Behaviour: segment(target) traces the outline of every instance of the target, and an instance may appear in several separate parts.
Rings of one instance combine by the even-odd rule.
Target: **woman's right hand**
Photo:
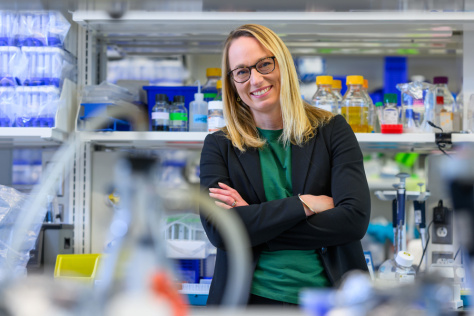
[[[301,195],[301,197],[304,201],[314,212],[319,213],[326,211],[326,210],[334,208],[334,205],[333,198],[329,197],[330,196],[320,195],[318,196],[306,194],[307,195]],[[305,207],[304,206],[305,210],[306,216],[310,216],[315,214]]]

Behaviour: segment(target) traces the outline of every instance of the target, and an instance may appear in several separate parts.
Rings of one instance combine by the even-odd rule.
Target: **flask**
[[[368,105],[367,100],[364,95],[362,90],[363,80],[363,76],[346,76],[346,84],[348,88],[343,98],[341,108],[341,113],[344,117],[355,133],[368,133],[369,131],[368,121],[369,115],[369,109]]]
[[[375,113],[375,107],[371,98],[369,94],[368,93],[368,80],[364,78],[364,81],[362,89],[364,95],[367,100],[368,105],[369,109],[368,119],[369,131],[371,133],[375,132],[375,126],[376,126],[375,122],[376,118]]]
[[[403,251],[399,251],[395,259],[391,259],[387,260],[379,267],[378,274],[378,278],[384,282],[391,283],[414,283],[416,272],[412,265],[414,257],[409,252]]]
[[[454,115],[456,110],[454,97],[452,95],[447,86],[448,82],[448,78],[444,76],[440,76],[438,77],[434,77],[433,81],[434,85],[434,96],[435,118],[435,124],[443,129],[443,133],[444,132],[460,131],[454,129],[460,126],[454,126]]]
[[[208,107],[208,131],[210,132],[214,132],[225,126],[225,122],[223,114],[223,105],[222,101],[210,101]]]
[[[342,113],[341,112],[341,105],[343,97],[341,93],[342,85],[341,80],[333,80],[332,89],[333,94],[335,95],[337,100],[338,114]]]
[[[152,110],[151,117],[152,121],[151,123],[153,131],[169,131],[169,126],[170,114],[169,103],[168,98],[166,94],[157,94],[155,97],[156,102]]]
[[[194,132],[207,132],[208,126],[207,127],[208,105],[204,100],[204,95],[201,91],[201,88],[199,80],[197,81],[198,87],[198,93],[194,94],[195,100],[190,103],[189,106],[190,118],[189,131]]]
[[[219,68],[207,68],[206,70],[207,82],[203,85],[202,90],[203,95],[204,93],[204,101],[208,102],[213,100],[216,97],[217,93],[217,81],[220,79],[221,75],[221,69]]]
[[[214,101],[222,101],[222,81],[220,80],[218,80],[216,86],[217,90],[217,94],[215,98],[214,97]]]
[[[333,76],[317,76],[316,79],[317,90],[312,99],[313,105],[324,110],[337,114],[337,100],[336,96],[332,92],[332,88]]]
[[[173,99],[173,103],[170,109],[170,131],[177,132],[183,132],[188,131],[188,115],[187,110],[184,103],[184,96],[180,95],[176,95]]]

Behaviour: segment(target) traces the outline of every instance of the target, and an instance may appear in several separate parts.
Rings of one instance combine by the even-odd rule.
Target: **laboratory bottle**
[[[434,96],[435,118],[435,124],[443,129],[443,132],[448,132],[459,131],[459,126],[455,126],[455,116],[458,116],[458,113],[455,113],[456,109],[455,102],[454,98],[448,88],[448,77],[442,76],[434,77],[433,81],[434,85]]]
[[[202,92],[204,95],[204,101],[208,102],[213,100],[216,97],[217,93],[217,82],[221,77],[221,69],[219,68],[207,68],[206,71],[207,80],[205,84],[204,84],[202,88]]]
[[[341,112],[341,105],[343,97],[341,93],[342,85],[342,84],[341,80],[333,80],[332,89],[333,94],[336,96],[338,109],[338,114],[342,113]]]
[[[397,95],[392,93],[386,93],[388,94],[384,94],[384,105],[382,118],[383,120],[383,125],[398,124],[399,116],[399,110],[397,106],[398,101],[397,99]]]
[[[170,131],[175,132],[183,132],[188,131],[188,114],[187,110],[185,106],[185,97],[181,95],[177,95],[173,97],[173,102],[170,108]]]
[[[369,118],[369,107],[365,96],[362,91],[363,81],[363,76],[346,76],[346,84],[348,88],[343,98],[341,108],[341,113],[351,127],[354,133],[369,133],[369,128],[368,122]]]
[[[395,259],[390,259],[383,262],[378,271],[378,279],[382,280],[389,283],[410,283],[414,282],[416,273],[415,269],[412,266],[414,257],[409,252],[401,251],[396,255]]]
[[[312,99],[312,103],[314,106],[333,113],[333,114],[337,114],[337,100],[336,96],[332,92],[332,86],[333,76],[317,76],[316,79],[317,90],[314,95]]]
[[[367,79],[364,79],[362,90],[364,94],[368,104],[369,110],[368,122],[369,128],[369,132],[375,132],[376,122],[375,123],[376,119],[375,107],[373,101],[368,92],[368,87],[369,87]]]
[[[221,101],[210,101],[208,107],[208,130],[209,132],[213,132],[217,131],[225,126],[225,122],[223,114],[223,102]]]
[[[222,101],[222,81],[220,80],[218,80],[216,85],[217,91],[216,98],[215,96],[214,101]]]
[[[208,110],[208,105],[206,101],[204,101],[204,95],[201,91],[200,83],[198,80],[198,93],[194,94],[194,100],[189,105],[189,114],[190,119],[189,124],[189,131],[194,132],[207,132],[208,128],[207,122]]]
[[[169,131],[170,119],[170,109],[168,97],[166,94],[157,94],[155,97],[155,104],[152,109],[151,116],[152,121],[151,123],[153,131]]]

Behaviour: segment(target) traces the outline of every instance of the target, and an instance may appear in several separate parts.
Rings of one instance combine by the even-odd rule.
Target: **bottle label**
[[[415,281],[415,277],[414,275],[400,274],[398,275],[399,279],[399,282],[402,283],[411,283]]]
[[[170,113],[166,112],[152,112],[151,117],[154,120],[164,119],[165,120],[169,120],[170,117]]]
[[[424,101],[421,99],[415,99],[413,103],[413,107],[416,108],[423,108],[424,110]]]
[[[332,112],[332,106],[330,105],[317,105],[316,107],[320,108],[329,112]]]
[[[208,117],[208,128],[209,132],[213,132],[217,131],[221,128],[225,126],[225,120],[221,117],[216,116],[212,117]]]
[[[436,104],[439,105],[444,105],[444,96],[436,96]]]
[[[383,124],[397,124],[398,122],[398,112],[394,110],[392,111],[385,111],[384,114],[384,120]]]
[[[187,113],[170,113],[170,120],[173,121],[188,121]]]
[[[195,114],[197,115],[193,115],[193,122],[196,123],[207,123],[207,115],[201,115]]]
[[[453,113],[451,112],[440,112],[440,125],[444,132],[449,132],[453,130]]]
[[[215,96],[216,98],[217,93],[204,93],[204,101],[210,101],[214,100]]]

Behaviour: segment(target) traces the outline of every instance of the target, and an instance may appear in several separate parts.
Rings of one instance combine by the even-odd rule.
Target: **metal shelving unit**
[[[200,10],[191,12],[137,11],[128,11],[119,19],[112,19],[106,11],[74,11],[72,18],[78,25],[78,86],[99,83],[105,79],[106,47],[112,46],[130,55],[159,56],[201,54],[220,54],[223,40],[232,29],[239,25],[247,23],[258,23],[268,26],[281,36],[293,54],[316,55],[330,54],[349,57],[354,55],[385,56],[399,56],[408,50],[416,51],[418,56],[463,56],[463,88],[466,98],[474,92],[474,59],[464,52],[474,50],[474,12],[299,12],[279,11],[275,8],[275,12],[215,12]],[[110,148],[175,148],[200,149],[207,133],[112,132],[78,132],[84,143],[76,157],[71,194],[70,218],[75,218],[75,253],[88,252],[91,248],[90,224],[91,220],[91,158],[96,146]],[[430,153],[437,150],[434,134],[355,134],[363,151],[393,151]],[[455,134],[452,138],[454,146],[466,142],[474,142],[474,135]]]

